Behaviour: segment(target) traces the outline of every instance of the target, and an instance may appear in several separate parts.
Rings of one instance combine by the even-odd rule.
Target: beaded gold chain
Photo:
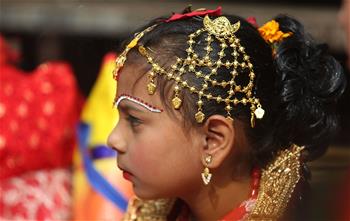
[[[188,36],[188,47],[186,50],[187,54],[187,58],[177,58],[175,63],[171,65],[170,70],[166,70],[156,63],[154,58],[150,55],[149,50],[143,45],[138,45],[138,50],[151,66],[151,70],[148,74],[149,83],[147,85],[148,94],[153,95],[156,90],[156,76],[163,76],[175,82],[172,104],[175,109],[179,109],[182,104],[182,100],[180,96],[181,89],[188,89],[190,93],[198,95],[197,107],[197,111],[194,117],[198,123],[202,123],[206,117],[203,111],[203,105],[205,100],[213,100],[219,103],[224,103],[228,119],[232,119],[231,114],[232,107],[241,104],[245,105],[250,104],[251,116],[251,126],[255,127],[255,118],[261,119],[264,114],[260,101],[253,94],[255,74],[253,68],[250,58],[245,52],[245,48],[241,45],[240,39],[234,35],[240,29],[240,23],[239,21],[232,25],[226,17],[222,16],[211,20],[207,14],[203,20],[203,28],[199,29]],[[117,60],[116,73],[126,60],[126,54],[131,48],[135,47],[142,36],[154,28],[152,25],[151,27],[140,33],[130,43],[122,54],[121,58]],[[201,35],[207,32],[205,52],[205,56],[201,57],[194,51],[193,46],[199,43],[195,40]],[[239,74],[237,70],[239,67],[245,74],[244,70],[248,70],[249,82],[245,85],[240,85],[236,83],[236,78]],[[222,80],[220,81],[216,80],[216,76],[220,74],[219,68],[225,68],[229,70],[231,77],[229,81]],[[196,78],[204,80],[200,86],[191,85],[191,83],[184,79],[184,74],[194,74]],[[214,95],[208,92],[208,87],[221,87],[227,90],[227,96]],[[220,43],[220,50],[217,55],[213,54],[212,42],[216,40]],[[229,47],[233,51],[230,55],[230,59],[224,60],[226,56],[225,51]],[[210,69],[210,74],[203,74],[198,68],[206,67]],[[211,59],[215,56],[219,56],[217,60]]]

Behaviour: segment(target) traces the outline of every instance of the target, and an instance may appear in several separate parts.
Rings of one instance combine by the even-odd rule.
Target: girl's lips
[[[122,175],[124,179],[131,181],[132,175],[133,177],[132,173],[131,173],[126,170],[121,166],[119,164],[117,165],[120,171],[121,170],[122,171]]]
[[[130,181],[131,180],[132,174],[126,171],[123,171],[123,178]]]

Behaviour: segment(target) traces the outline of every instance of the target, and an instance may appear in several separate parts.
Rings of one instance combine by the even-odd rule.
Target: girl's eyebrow
[[[155,113],[159,113],[163,112],[163,110],[159,108],[153,106],[144,101],[139,98],[134,97],[130,95],[124,94],[121,95],[115,99],[115,101],[114,105],[117,109],[119,105],[120,107],[121,105],[121,109],[131,109],[137,111],[142,111],[140,112],[144,111],[138,108],[133,105],[127,104],[120,105],[120,102],[124,100],[127,100],[138,105],[151,112]]]
[[[145,112],[144,110],[137,107],[132,104],[123,102],[123,103],[118,104],[120,105],[115,105],[116,108],[120,111],[126,113],[130,110],[132,110],[138,112]]]

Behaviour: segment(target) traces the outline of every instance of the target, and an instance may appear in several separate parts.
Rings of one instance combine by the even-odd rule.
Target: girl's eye
[[[127,120],[132,127],[135,127],[141,124],[141,120],[129,114],[127,118]]]

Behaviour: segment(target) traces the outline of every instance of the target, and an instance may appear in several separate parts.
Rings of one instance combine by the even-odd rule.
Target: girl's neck
[[[250,198],[251,192],[251,188],[252,178],[249,176],[233,181],[231,178],[230,180],[213,183],[211,183],[207,186],[203,186],[200,190],[192,195],[190,195],[183,199],[188,206],[192,217],[198,221],[207,221],[218,220],[224,216],[228,213],[233,209],[237,207],[244,201]]]

